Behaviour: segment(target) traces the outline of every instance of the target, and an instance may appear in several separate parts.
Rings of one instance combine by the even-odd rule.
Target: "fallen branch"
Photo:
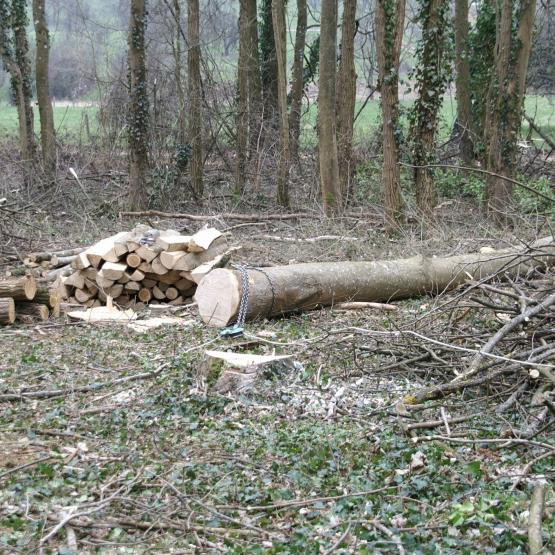
[[[230,219],[242,221],[276,221],[296,219],[314,218],[319,216],[317,214],[305,213],[263,214],[243,214],[225,213],[209,215],[182,213],[166,212],[155,210],[148,210],[146,211],[124,211],[120,212],[120,217],[156,217],[172,219],[186,219],[194,221],[202,221],[222,219]]]
[[[385,491],[389,489],[397,489],[399,486],[385,486],[376,489],[333,496],[321,497],[316,497],[309,499],[304,499],[285,501],[267,505],[255,506],[243,506],[225,505],[217,506],[218,509],[223,509],[247,511],[261,511],[282,509],[292,507],[298,508],[312,505],[316,503],[333,502],[342,499],[357,497],[364,497]]]
[[[438,420],[425,421],[408,424],[402,423],[403,431],[407,432],[412,430],[419,429],[429,429],[445,425],[445,420],[450,424],[462,423],[472,419],[480,415],[480,413],[475,413],[468,415],[459,417],[449,418]]]
[[[252,222],[271,221],[281,221],[299,219],[316,219],[324,217],[323,214],[302,212],[298,213],[268,214],[252,214],[224,213],[209,215],[205,215],[185,213],[166,212],[155,210],[148,210],[146,211],[123,211],[119,213],[120,217],[156,217],[172,219],[186,219],[194,221],[204,221],[224,219]],[[374,213],[352,212],[347,212],[342,215],[351,218],[377,218],[378,214]]]
[[[397,306],[385,303],[369,302],[343,302],[341,303],[337,303],[333,305],[333,308],[337,310],[343,310],[347,311],[354,310],[363,310],[368,308],[381,310],[388,311],[394,311],[399,310]]]
[[[109,382],[105,382],[79,387],[64,389],[35,391],[16,393],[9,393],[0,395],[0,402],[22,401],[28,399],[45,399],[58,397],[78,393],[84,393],[124,383],[153,378],[159,375],[165,367],[171,364],[168,362],[163,364],[155,372],[147,372],[134,375],[114,380]]]
[[[555,150],[555,143],[534,121],[531,117],[524,113],[524,117],[529,124],[531,129],[537,133],[545,142],[552,150]]]
[[[35,460],[25,464],[15,467],[4,472],[0,474],[0,480],[7,476],[40,463],[42,463],[52,459],[52,456],[47,456]]]
[[[544,508],[545,490],[545,482],[540,482],[535,485],[530,504],[528,526],[528,533],[529,551],[530,555],[538,555],[543,552],[543,544],[541,528],[542,518]]]
[[[333,241],[354,242],[359,241],[359,238],[345,236],[331,235],[325,235],[308,238],[303,238],[285,237],[261,234],[262,235],[257,235],[251,236],[251,239],[258,239],[262,240],[279,242],[302,243],[314,243],[324,241]]]

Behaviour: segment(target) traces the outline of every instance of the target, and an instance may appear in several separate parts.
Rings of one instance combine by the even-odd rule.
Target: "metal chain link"
[[[243,334],[250,296],[250,292],[248,272],[249,269],[257,271],[263,274],[268,281],[272,294],[272,302],[268,316],[272,314],[274,308],[276,295],[275,289],[269,275],[261,269],[252,266],[235,264],[231,264],[231,267],[235,269],[239,272],[241,280],[241,293],[240,302],[235,325],[234,325],[225,329],[220,333],[224,337],[236,337]]]
[[[236,327],[243,328],[245,322],[249,299],[249,282],[247,269],[248,267],[244,265],[236,265],[234,264],[231,266],[238,270],[241,276],[241,296],[239,308],[236,323]]]

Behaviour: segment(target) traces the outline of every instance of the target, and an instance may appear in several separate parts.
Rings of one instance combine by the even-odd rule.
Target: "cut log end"
[[[37,290],[37,284],[35,279],[31,274],[24,277],[2,281],[0,281],[0,298],[5,298],[10,297],[16,300],[31,300],[35,297]]]
[[[203,278],[198,287],[195,296],[201,318],[208,325],[212,327],[222,327],[228,325],[235,316],[238,310],[240,302],[240,292],[241,288],[237,278],[234,272],[226,269],[215,269]]]

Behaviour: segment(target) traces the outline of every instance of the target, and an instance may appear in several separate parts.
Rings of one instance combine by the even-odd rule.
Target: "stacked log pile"
[[[0,281],[0,325],[12,324],[16,320],[27,323],[37,320],[46,320],[52,315],[60,315],[60,296],[56,285],[44,282],[37,282],[34,276],[28,275],[23,277],[4,280]]]
[[[138,225],[132,232],[123,232],[107,238],[74,255],[69,272],[63,267],[59,269],[58,281],[63,299],[69,303],[89,307],[102,306],[110,296],[118,306],[131,307],[152,302],[176,305],[186,304],[194,294],[200,279],[213,268],[224,265],[227,260],[228,246],[225,237],[215,228],[202,229],[193,235],[182,235],[172,230],[161,231]]]

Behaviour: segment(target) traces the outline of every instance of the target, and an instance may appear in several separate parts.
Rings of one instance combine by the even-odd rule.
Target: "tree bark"
[[[469,57],[470,55],[468,41],[469,34],[468,7],[468,0],[455,0],[455,35],[456,57],[455,63],[456,69],[457,127],[459,142],[459,147],[460,157],[466,165],[470,165],[474,162],[472,132],[472,111],[470,91],[470,74]]]
[[[49,32],[45,15],[45,0],[33,0],[32,6],[36,40],[36,86],[40,120],[42,156],[45,170],[48,175],[52,176],[56,167],[56,149],[53,112],[49,88],[49,61],[50,47]]]
[[[524,0],[518,15],[516,36],[511,33],[514,17],[513,0],[502,0],[495,51],[495,61],[494,74],[488,94],[488,105],[492,107],[487,112],[484,128],[484,141],[486,145],[486,169],[493,173],[509,177],[514,175],[517,151],[517,141],[520,130],[525,89],[526,76],[530,52],[536,0]],[[495,176],[489,176],[487,180],[487,208],[495,222],[503,224],[509,220],[514,185],[508,181]]]
[[[262,0],[261,11],[260,44],[261,66],[261,81],[264,100],[264,120],[270,123],[266,128],[266,132],[272,134],[272,130],[277,127],[278,111],[278,69],[276,53],[275,34],[273,27],[272,0]]]
[[[248,34],[248,17],[247,4],[250,0],[240,0],[239,9],[239,47],[238,70],[238,105],[236,123],[237,140],[236,149],[236,168],[235,191],[238,195],[244,191],[246,182],[246,165],[247,155],[248,131],[248,41],[250,40]]]
[[[178,108],[178,120],[177,124],[178,130],[178,144],[180,148],[184,146],[186,142],[186,122],[185,111],[186,101],[182,73],[182,55],[183,51],[182,44],[181,11],[181,5],[180,0],[174,0],[173,5],[173,13],[175,21],[175,38],[174,51],[175,67],[174,71]]]
[[[335,104],[336,100],[336,55],[337,27],[337,0],[322,0],[321,11],[320,58],[320,73],[318,103],[319,157],[320,181],[323,204],[326,214],[331,215],[340,211],[342,207],[342,199],[339,181],[338,156],[336,130]]]
[[[468,254],[444,258],[417,256],[407,259],[385,261],[312,263],[264,268],[264,272],[253,269],[248,270],[249,289],[246,319],[283,315],[293,311],[308,310],[345,301],[388,301],[426,294],[437,294],[457,287],[471,280],[479,280],[499,273],[499,277],[521,274],[533,267],[542,267],[555,264],[555,242],[549,237],[538,241],[529,249],[508,248],[490,253]],[[242,294],[241,277],[238,271],[227,269],[214,269],[200,282],[195,296],[201,317],[208,325],[218,327],[225,326],[236,318]]]
[[[199,0],[188,0],[188,37],[189,41],[188,58],[188,75],[190,110],[189,136],[192,147],[192,153],[190,163],[190,171],[193,190],[197,198],[201,198],[203,194],[203,167],[204,163],[203,156],[202,133],[202,107],[200,61],[200,23]]]
[[[276,55],[278,71],[278,103],[279,125],[279,154],[277,184],[277,200],[278,204],[289,207],[289,170],[290,166],[289,153],[289,132],[287,102],[286,33],[285,22],[285,5],[284,0],[272,0],[272,8],[274,35],[274,40],[276,48]]]
[[[342,197],[345,201],[352,192],[352,179],[354,170],[353,163],[353,152],[352,147],[353,137],[354,114],[356,98],[356,79],[354,41],[357,28],[356,15],[357,0],[344,0],[343,11],[341,41],[341,54],[337,79],[337,97],[336,102],[338,161],[340,188]]]
[[[0,281],[0,298],[10,297],[15,300],[20,301],[33,300],[36,293],[37,289],[36,280],[30,275],[20,278]]]
[[[0,325],[12,324],[15,320],[15,306],[13,298],[0,298]]]
[[[404,27],[405,11],[405,0],[379,0],[376,5],[376,48],[379,74],[378,86],[381,96],[382,124],[383,136],[383,155],[382,176],[384,199],[386,229],[392,232],[404,219],[404,211],[400,183],[399,146],[399,134],[400,130],[398,89],[400,54]]]
[[[146,0],[131,0],[131,6],[128,41],[129,99],[129,119],[128,123],[129,143],[129,197],[128,204],[130,210],[140,210],[146,205],[148,160],[149,104],[147,88],[145,38],[145,34],[147,23]]]
[[[299,148],[300,126],[304,85],[303,80],[304,55],[306,39],[307,17],[307,0],[297,0],[297,22],[295,39],[290,102],[289,124],[291,143],[291,159],[298,164],[299,158]]]
[[[246,22],[246,30],[248,37],[246,58],[247,66],[248,94],[249,149],[249,159],[253,159],[258,151],[260,134],[262,122],[262,88],[260,70],[260,59],[258,43],[259,42],[258,35],[257,0],[240,0],[245,2]]]

